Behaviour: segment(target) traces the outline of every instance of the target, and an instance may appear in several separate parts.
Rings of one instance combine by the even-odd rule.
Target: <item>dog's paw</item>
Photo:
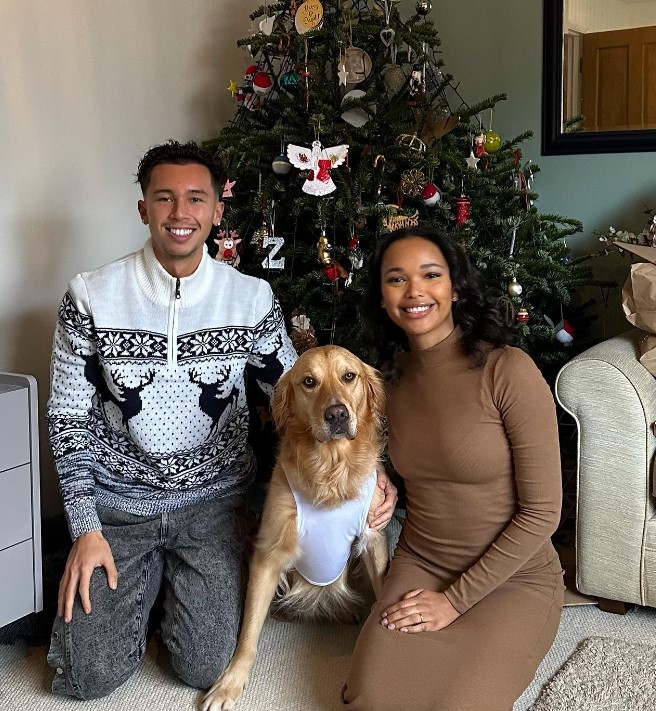
[[[202,711],[226,711],[233,708],[240,697],[246,686],[246,681],[242,682],[237,681],[236,677],[227,671],[220,677],[219,677],[203,698],[200,707]]]

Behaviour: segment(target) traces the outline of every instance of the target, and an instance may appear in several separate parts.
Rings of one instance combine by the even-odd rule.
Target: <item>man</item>
[[[245,393],[246,373],[268,392],[297,357],[285,330],[282,312],[268,284],[209,258],[204,242],[224,213],[220,193],[225,177],[220,161],[194,144],[171,141],[148,150],[140,162],[137,175],[143,194],[137,209],[151,236],[142,250],[73,279],[61,304],[54,342],[48,418],[50,437],[73,545],[60,586],[48,662],[56,670],[52,691],[85,699],[105,696],[129,678],[144,655],[149,612],[163,587],[162,638],[169,650],[173,669],[187,684],[206,689],[230,661],[238,635],[245,579],[243,499],[255,469],[248,441],[248,412]],[[378,479],[387,496],[373,525],[381,528],[390,519],[397,492],[384,476]]]

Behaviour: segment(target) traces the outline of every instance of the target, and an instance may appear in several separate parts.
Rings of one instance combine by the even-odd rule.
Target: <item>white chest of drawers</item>
[[[25,615],[42,610],[41,536],[39,475],[37,401],[37,385],[34,377],[0,372],[0,627]]]

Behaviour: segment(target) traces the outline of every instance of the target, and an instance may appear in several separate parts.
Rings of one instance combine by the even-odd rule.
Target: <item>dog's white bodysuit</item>
[[[339,578],[348,562],[354,540],[363,534],[367,526],[367,516],[377,481],[375,469],[365,482],[359,497],[345,502],[336,508],[324,509],[318,508],[305,498],[290,484],[296,503],[298,542],[300,546],[300,556],[294,561],[294,567],[311,585],[322,586],[329,585]]]

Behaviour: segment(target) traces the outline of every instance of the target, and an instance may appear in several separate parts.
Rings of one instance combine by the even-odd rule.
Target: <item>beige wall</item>
[[[564,27],[582,33],[633,28],[652,25],[656,25],[656,0],[593,0],[565,0],[565,18]]]
[[[69,279],[79,271],[91,269],[140,247],[147,235],[135,212],[139,191],[132,181],[139,157],[150,145],[169,139],[201,139],[213,136],[234,114],[234,103],[226,89],[229,79],[241,77],[247,56],[233,41],[247,34],[250,22],[247,14],[260,4],[255,0],[0,0],[0,257],[0,370],[34,374],[39,382],[42,412],[47,398],[50,348],[57,307]],[[58,509],[59,501],[42,425],[43,507],[46,515]]]

